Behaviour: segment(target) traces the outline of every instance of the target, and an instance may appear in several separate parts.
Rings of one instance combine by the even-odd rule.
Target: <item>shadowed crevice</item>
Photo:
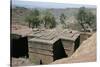
[[[11,57],[19,58],[20,57],[24,57],[28,58],[29,57],[28,52],[28,41],[27,37],[20,37],[16,38],[12,38],[11,41]]]
[[[58,41],[54,43],[53,48],[53,61],[66,57],[68,57],[68,55],[66,55],[63,45],[60,38],[59,40],[58,40]]]

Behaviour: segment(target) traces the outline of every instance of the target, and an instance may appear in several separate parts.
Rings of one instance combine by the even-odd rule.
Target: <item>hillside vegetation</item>
[[[50,9],[43,9],[37,8],[39,11],[41,15],[41,17],[44,16],[46,11],[48,11],[53,15],[56,20],[57,25],[55,26],[58,27],[62,27],[62,25],[60,21],[60,15],[63,14],[66,16],[65,23],[67,27],[66,28],[74,29],[75,30],[79,30],[79,32],[82,28],[80,24],[78,22],[76,18],[77,13],[78,15],[79,8],[73,8],[59,9],[52,9],[54,8]],[[27,25],[28,27],[28,24],[25,20],[28,15],[35,10],[35,9],[36,8],[32,9],[21,7],[13,7],[11,11],[13,12],[11,12],[12,18],[12,23],[22,24],[23,25]],[[96,8],[86,8],[87,12],[88,10],[91,11],[95,16],[96,14]],[[93,23],[96,24],[96,22]]]

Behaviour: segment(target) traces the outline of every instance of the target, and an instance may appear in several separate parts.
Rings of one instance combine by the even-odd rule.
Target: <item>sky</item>
[[[29,8],[75,8],[84,7],[82,6],[89,8],[96,8],[96,6],[94,5],[87,5],[79,4],[75,4],[63,3],[59,3],[47,2],[43,2],[29,1],[24,1],[16,0],[12,0],[12,5],[17,6]]]

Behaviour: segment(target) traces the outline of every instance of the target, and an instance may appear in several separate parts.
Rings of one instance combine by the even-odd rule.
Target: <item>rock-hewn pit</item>
[[[96,33],[91,36],[91,37],[84,41],[81,45],[72,56],[68,58],[64,58],[56,61],[52,63],[54,64],[58,64],[67,63],[72,63],[83,62],[87,62],[91,61],[89,62],[96,61]]]
[[[83,54],[88,52],[90,50],[87,50],[88,45],[86,45],[90,40],[90,42],[92,42],[91,38],[87,43],[82,42],[86,39],[88,38],[93,34],[81,33],[79,32],[74,30],[64,29],[65,30],[49,29],[41,30],[35,29],[31,29],[24,26],[24,27],[19,25],[19,26],[17,25],[12,28],[11,39],[11,54],[12,60],[15,59],[23,58],[28,59],[31,63],[36,64],[49,64],[53,62],[54,63],[58,63],[61,61],[58,59],[67,58],[73,57],[73,55],[78,56],[78,54],[74,54],[77,52],[81,52],[79,54],[81,53],[82,55],[82,56],[78,57],[81,61],[81,57],[83,57],[83,60],[85,60],[83,56],[84,55]],[[16,63],[18,62],[16,61],[12,61]],[[85,47],[83,49],[82,46],[83,46]],[[73,62],[74,58],[73,59],[71,62]],[[78,48],[79,46],[81,47],[79,48]],[[69,62],[71,61],[69,60],[68,60]],[[21,65],[21,63],[18,64]],[[81,46],[79,45],[81,44]],[[82,44],[86,44],[84,45]],[[77,47],[78,49],[77,51]],[[86,54],[85,56],[87,56]],[[65,60],[64,62],[66,62]],[[77,60],[76,62],[78,62]],[[85,52],[82,52],[83,51]],[[88,61],[88,58],[87,59]]]

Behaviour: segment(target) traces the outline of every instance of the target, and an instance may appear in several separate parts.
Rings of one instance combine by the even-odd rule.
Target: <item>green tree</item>
[[[29,15],[25,17],[25,21],[28,22],[29,29],[31,27],[32,19],[33,18]]]
[[[86,9],[85,7],[81,7],[79,10],[78,14],[77,15],[77,19],[80,24],[84,30],[85,32],[87,29],[85,25],[87,24],[89,28],[90,27],[91,27],[94,21],[95,23],[96,21],[96,17],[97,16],[93,15],[93,13],[87,10]]]
[[[66,28],[66,22],[65,24],[66,16],[62,13],[60,16],[60,21],[63,26],[63,28]]]
[[[86,16],[85,7],[81,7],[79,10],[77,17],[77,19],[80,24],[84,30],[85,31],[86,30],[84,26],[86,18],[88,18]]]
[[[88,12],[87,13],[86,23],[91,27],[96,21],[96,15],[95,15],[91,12],[90,11]]]
[[[32,28],[37,28],[40,24],[40,14],[39,10],[35,9],[26,17],[25,21],[26,20],[29,24],[29,28],[32,24]]]
[[[48,11],[46,11],[44,17],[44,27],[47,28],[52,28],[56,27],[56,21],[54,16]]]

